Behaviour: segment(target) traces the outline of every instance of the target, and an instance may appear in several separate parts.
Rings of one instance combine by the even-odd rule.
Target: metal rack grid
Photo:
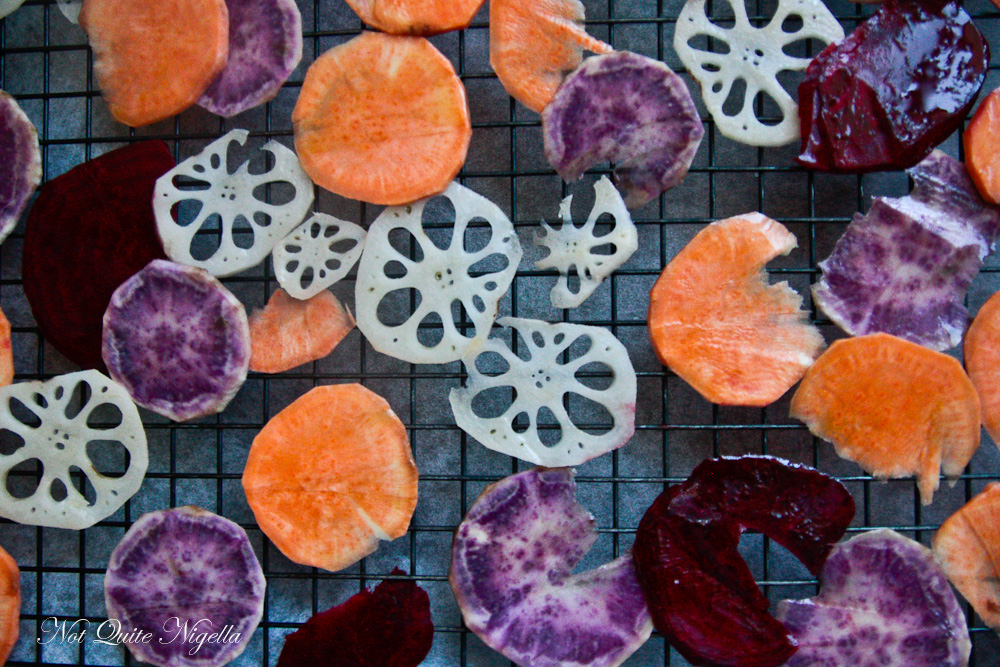
[[[484,485],[526,466],[469,441],[454,424],[444,396],[463,379],[460,365],[414,366],[378,354],[354,331],[329,358],[274,377],[254,374],[222,415],[178,425],[143,411],[150,444],[150,470],[140,492],[116,514],[87,531],[77,532],[0,523],[0,542],[21,565],[23,594],[21,637],[10,664],[133,664],[124,649],[86,641],[44,643],[46,618],[104,620],[103,573],[111,550],[131,523],[144,512],[193,502],[235,520],[247,529],[269,581],[264,619],[243,656],[232,664],[275,664],[284,636],[312,615],[385,578],[398,565],[429,592],[436,629],[434,647],[425,665],[510,665],[463,628],[447,579],[450,534]],[[539,219],[554,219],[560,199],[569,191],[586,200],[586,184],[565,186],[543,159],[538,116],[510,100],[489,68],[487,14],[485,6],[469,29],[431,40],[451,59],[467,87],[475,135],[460,181],[497,202],[513,219],[526,252],[500,313],[607,326],[627,345],[640,379],[636,435],[626,447],[578,468],[579,498],[595,515],[601,536],[580,568],[593,567],[627,551],[643,511],[667,483],[682,481],[701,458],[717,454],[768,453],[816,466],[841,479],[854,495],[859,509],[852,531],[888,525],[927,544],[939,524],[987,483],[1000,478],[1000,456],[987,439],[954,489],[943,484],[932,505],[921,507],[913,481],[874,482],[788,417],[788,397],[763,410],[711,406],[657,362],[645,335],[646,294],[663,266],[704,223],[755,208],[785,223],[797,236],[800,248],[771,264],[772,278],[786,280],[809,301],[808,286],[855,210],[866,210],[872,195],[902,195],[908,188],[905,175],[836,176],[808,173],[792,165],[794,147],[765,150],[738,145],[716,132],[693,82],[685,75],[706,124],[706,135],[686,182],[635,213],[641,249],[580,308],[568,312],[552,309],[546,297],[554,275],[533,269],[532,232]],[[420,499],[410,532],[346,571],[331,573],[298,566],[285,559],[257,529],[239,484],[250,441],[269,417],[316,384],[359,381],[386,397],[408,427],[421,476]],[[361,23],[342,0],[299,0],[305,31],[304,60],[275,101],[227,122],[196,109],[147,128],[131,130],[111,121],[92,76],[92,57],[81,29],[65,21],[53,0],[32,0],[0,23],[0,87],[14,95],[39,129],[46,180],[125,142],[145,138],[166,139],[180,161],[232,127],[247,127],[258,141],[273,137],[291,144],[290,114],[306,69],[315,56],[358,33]],[[615,46],[655,57],[682,71],[671,42],[682,0],[596,0],[586,2],[589,32]],[[0,249],[0,301],[12,324],[18,380],[44,379],[75,368],[42,340],[23,295],[20,273],[23,222]],[[747,534],[740,548],[770,600],[814,594],[816,581],[785,550],[759,535]],[[224,281],[248,307],[261,307],[276,284],[269,264]],[[1000,664],[1000,640],[970,615],[974,667]],[[357,221],[371,221],[379,209],[319,192],[314,209]],[[626,665],[687,665],[656,634]],[[969,294],[971,312],[1000,286],[1000,263],[991,258]],[[986,0],[969,0],[966,7],[996,46],[999,14]],[[827,2],[848,31],[873,10],[842,0]],[[771,0],[754,0],[752,21],[762,25],[774,11]],[[353,276],[333,288],[353,308]],[[841,335],[813,310],[813,317],[829,341]],[[1000,83],[994,57],[984,91]],[[943,147],[960,158],[960,144],[954,136]]]

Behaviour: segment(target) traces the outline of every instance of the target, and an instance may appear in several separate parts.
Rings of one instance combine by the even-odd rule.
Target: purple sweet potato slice
[[[663,63],[634,53],[623,51],[589,58],[562,83],[551,103],[542,112],[544,148],[548,161],[566,181],[576,180],[589,167],[604,160],[616,163],[614,174],[616,183],[625,195],[625,203],[630,208],[640,206],[680,183],[687,173],[705,131],[684,81]]]
[[[690,663],[746,667],[774,667],[787,661],[796,649],[782,625],[768,613],[768,604],[738,551],[739,535],[746,529],[758,530],[785,546],[814,572],[820,568],[833,544],[843,535],[854,514],[854,501],[840,483],[814,470],[767,457],[710,460],[700,464],[685,483],[671,487],[657,499],[641,520],[634,548],[637,573],[656,627]]]
[[[251,345],[247,315],[242,305],[219,281],[203,270],[163,260],[155,260],[126,281],[114,292],[104,318],[103,355],[111,377],[126,388],[136,403],[176,421],[183,421],[222,411],[241,386],[246,378],[251,352]]]
[[[570,574],[597,538],[593,517],[576,501],[574,475],[570,468],[535,468],[498,481],[485,489],[456,530],[449,578],[466,625],[488,645],[518,664],[540,667],[574,666],[605,667],[620,665],[651,635],[652,627],[630,554],[587,572]]]
[[[315,667],[319,665],[336,665],[340,667],[417,667],[430,651],[434,632],[428,594],[412,580],[385,579],[372,591],[364,589],[341,604],[314,615],[299,629],[287,636],[276,667]],[[393,577],[406,574],[397,568],[392,571]]]
[[[146,141],[116,149],[78,166],[44,184],[29,214],[26,225],[22,266],[25,295],[45,339],[69,359],[84,368],[105,369],[100,353],[103,317],[113,292],[119,285],[154,259],[166,259],[157,232],[151,203],[156,179],[174,167],[174,159],[163,141]]]
[[[127,647],[135,659],[161,667],[219,667],[240,656],[262,617],[265,589],[265,578],[245,531],[230,520],[194,506],[145,513],[127,532],[111,554],[105,580],[105,600],[109,619],[117,620]],[[141,638],[133,629],[151,634]]]
[[[4,176],[0,181],[0,243],[6,238],[16,225],[31,196],[41,181],[42,172],[40,151],[36,129],[14,98],[5,92],[0,90],[0,157],[4,165]]]
[[[822,589],[819,595],[809,600],[780,602],[776,613],[800,646],[786,667],[822,667],[830,665],[860,665],[875,664],[887,667],[966,667],[970,655],[971,643],[964,615],[943,571],[926,547],[891,530],[879,530],[864,533],[836,546],[821,572]]]
[[[988,44],[965,11],[955,1],[933,0],[886,0],[881,9],[838,44],[828,46],[811,62],[799,87],[799,113],[801,124],[801,152],[796,161],[808,168],[841,172],[861,172],[912,167],[959,127],[973,105],[984,80],[989,57]]]
[[[970,319],[963,300],[982,263],[982,258],[993,248],[1000,225],[1000,209],[983,201],[961,163],[937,150],[910,171],[916,185],[910,195],[900,198],[876,198],[867,215],[856,215],[829,258],[820,263],[822,278],[813,287],[814,302],[838,325],[852,335],[886,332],[941,352],[958,344]]]
[[[198,104],[207,110],[221,116],[230,117],[257,106],[274,98],[285,81],[298,64],[302,54],[302,21],[300,12],[294,0],[226,0],[229,14],[229,55],[225,68],[199,99]]]

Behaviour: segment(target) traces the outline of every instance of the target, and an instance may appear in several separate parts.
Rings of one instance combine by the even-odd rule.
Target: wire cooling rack
[[[12,664],[132,664],[123,648],[94,643],[94,627],[105,619],[103,577],[109,554],[130,524],[145,512],[187,504],[201,505],[245,526],[268,578],[264,619],[237,665],[275,664],[285,636],[312,615],[385,578],[398,566],[429,593],[436,632],[427,665],[484,667],[510,664],[464,628],[447,580],[451,532],[484,486],[526,466],[467,439],[455,426],[445,396],[462,381],[461,365],[413,366],[374,352],[356,330],[326,359],[277,376],[253,375],[222,415],[178,425],[143,411],[150,445],[150,469],[140,491],[115,515],[82,533],[0,522],[0,540],[22,569],[21,637],[11,657]],[[637,433],[627,446],[578,468],[579,497],[596,517],[600,538],[580,567],[594,567],[628,550],[643,512],[666,484],[682,481],[702,458],[718,454],[767,453],[815,466],[840,478],[858,501],[852,532],[887,525],[927,544],[942,521],[1000,473],[1000,457],[988,437],[956,486],[942,485],[931,506],[921,508],[913,481],[875,482],[788,417],[788,398],[762,410],[711,406],[658,363],[647,339],[645,320],[649,289],[664,265],[706,222],[755,209],[781,221],[797,235],[799,248],[770,266],[773,280],[787,280],[811,306],[807,288],[855,210],[866,210],[873,195],[903,195],[909,186],[903,173],[850,176],[811,174],[792,165],[795,147],[763,150],[739,145],[721,136],[706,113],[695,84],[684,74],[706,123],[706,135],[685,183],[634,213],[640,237],[639,251],[582,306],[569,312],[551,308],[547,296],[555,275],[533,269],[532,236],[539,219],[555,219],[561,197],[575,192],[582,211],[593,177],[566,187],[544,160],[538,116],[510,100],[489,67],[486,7],[467,30],[438,36],[431,41],[451,59],[467,87],[475,134],[460,181],[498,203],[514,221],[526,253],[500,314],[607,326],[627,346],[638,374]],[[314,385],[358,381],[386,397],[408,427],[420,473],[420,499],[409,533],[344,572],[330,573],[292,564],[259,532],[239,484],[250,442],[267,419]],[[248,128],[258,146],[270,137],[291,145],[291,112],[305,72],[315,56],[359,33],[362,24],[342,0],[299,0],[306,36],[303,62],[273,102],[227,121],[196,109],[150,127],[131,130],[112,121],[96,87],[84,32],[64,19],[53,0],[31,0],[0,23],[0,87],[15,96],[39,130],[46,180],[123,143],[145,138],[164,138],[180,161],[232,128]],[[684,72],[671,43],[682,0],[596,0],[586,2],[589,32],[615,46],[659,59]],[[21,282],[22,224],[0,249],[0,302],[12,324],[17,380],[43,379],[76,369],[42,340],[24,297]],[[789,554],[757,533],[742,538],[741,551],[770,600],[815,594],[815,580]],[[270,263],[224,281],[249,308],[262,306],[276,285]],[[369,223],[379,209],[318,191],[315,210]],[[1000,640],[970,615],[974,666],[1000,665]],[[626,665],[687,665],[656,634]],[[971,0],[966,7],[994,45],[1000,44],[1000,15],[986,0]],[[998,288],[998,262],[991,258],[969,294],[972,313]],[[849,32],[872,9],[843,0],[827,3]],[[50,617],[91,626],[82,643],[52,638]],[[751,21],[762,26],[775,11],[771,0],[751,0]],[[333,290],[353,308],[353,274]],[[841,334],[813,310],[813,318],[830,341]],[[961,158],[960,142],[953,136],[942,148]],[[994,57],[984,91],[999,83]],[[715,0],[715,10],[725,23],[725,0]],[[819,45],[803,44],[811,56]]]

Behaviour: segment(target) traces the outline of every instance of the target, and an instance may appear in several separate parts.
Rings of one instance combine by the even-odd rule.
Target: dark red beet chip
[[[385,580],[372,591],[363,590],[342,604],[313,616],[297,631],[287,636],[278,661],[278,667],[318,667],[322,665],[336,665],[340,667],[415,667],[423,661],[431,648],[433,633],[428,594],[410,580]],[[406,574],[397,568],[392,575]]]
[[[812,469],[791,465],[770,457],[745,457],[710,460],[699,465],[685,483],[668,488],[653,504],[640,523],[633,550],[637,571],[655,626],[692,664],[740,667],[773,667],[784,664],[796,651],[784,626],[770,615],[766,598],[762,595],[738,550],[740,534],[747,529],[759,531],[786,547],[815,573],[821,568],[834,543],[841,538],[854,515],[854,500],[840,483]]]
[[[155,180],[176,165],[166,144],[161,141],[145,141],[112,151],[78,166],[43,185],[27,219],[23,255],[23,278],[26,297],[45,339],[70,360],[84,368],[106,369],[101,354],[103,316],[112,294],[119,285],[154,259],[165,257],[157,232],[152,207]]]
[[[911,167],[928,155],[931,150],[956,130],[971,108],[984,80],[990,53],[985,39],[958,3],[939,0],[886,0],[881,10],[859,26],[841,43],[828,46],[810,64],[798,91],[802,141],[798,163],[809,168],[842,172],[861,172]]]

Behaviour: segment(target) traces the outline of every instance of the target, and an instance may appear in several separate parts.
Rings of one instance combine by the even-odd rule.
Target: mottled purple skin
[[[821,576],[822,588],[819,596],[803,601],[782,601],[776,615],[798,641],[799,649],[785,667],[825,667],[831,665],[851,665],[855,667],[965,667],[972,649],[964,614],[943,572],[927,548],[890,530],[880,530],[863,534],[837,546],[825,565]]]
[[[563,82],[542,114],[544,146],[547,160],[566,181],[576,180],[591,166],[604,160],[616,163],[614,174],[617,186],[625,193],[625,204],[631,208],[644,204],[680,183],[686,175],[703,135],[703,126],[685,82],[663,63],[637,54],[623,51],[589,58]]]
[[[105,579],[105,599],[109,618],[119,620],[122,634],[136,629],[154,634],[146,641],[132,641],[125,643],[136,659],[163,667],[213,667],[225,664],[242,653],[262,616],[265,588],[265,578],[244,530],[231,521],[200,508],[189,506],[145,514],[132,526],[112,553]],[[199,644],[199,633],[222,634]]]
[[[576,501],[572,469],[535,468],[497,482],[483,492],[456,531],[449,577],[467,626],[487,644],[516,663],[536,667],[608,667],[620,664],[649,637],[652,627],[630,554],[589,572],[570,574],[597,538],[593,517]]]
[[[0,161],[4,165],[2,178],[0,178],[0,242],[6,238],[16,225],[30,198],[40,182],[42,174],[40,149],[36,129],[12,96],[0,90]]]
[[[829,45],[811,62],[799,87],[799,114],[802,130],[800,164],[809,168],[842,172],[862,172],[910,167],[926,157],[932,149],[955,131],[971,109],[983,83],[989,59],[987,42],[959,3],[940,0],[887,0],[880,10],[839,43]]]
[[[203,94],[198,104],[212,113],[225,117],[231,117],[274,98],[285,81],[301,60],[302,50],[302,23],[300,13],[294,0],[226,0],[229,16],[229,56],[226,66],[218,77]]]
[[[248,321],[244,307],[219,281],[203,270],[163,260],[154,260],[115,290],[104,318],[102,353],[111,377],[126,388],[136,403],[176,421],[183,421],[221,411],[241,387],[247,375],[251,348]]]
[[[994,244],[1000,224],[1000,209],[983,202],[961,164],[937,150],[910,172],[916,185],[911,195],[899,199],[876,198],[867,215],[856,215],[829,258],[820,263],[822,278],[813,288],[814,301],[837,325],[855,336],[883,331],[942,352],[958,344],[969,320],[963,301],[970,285],[982,265],[982,259]]]

